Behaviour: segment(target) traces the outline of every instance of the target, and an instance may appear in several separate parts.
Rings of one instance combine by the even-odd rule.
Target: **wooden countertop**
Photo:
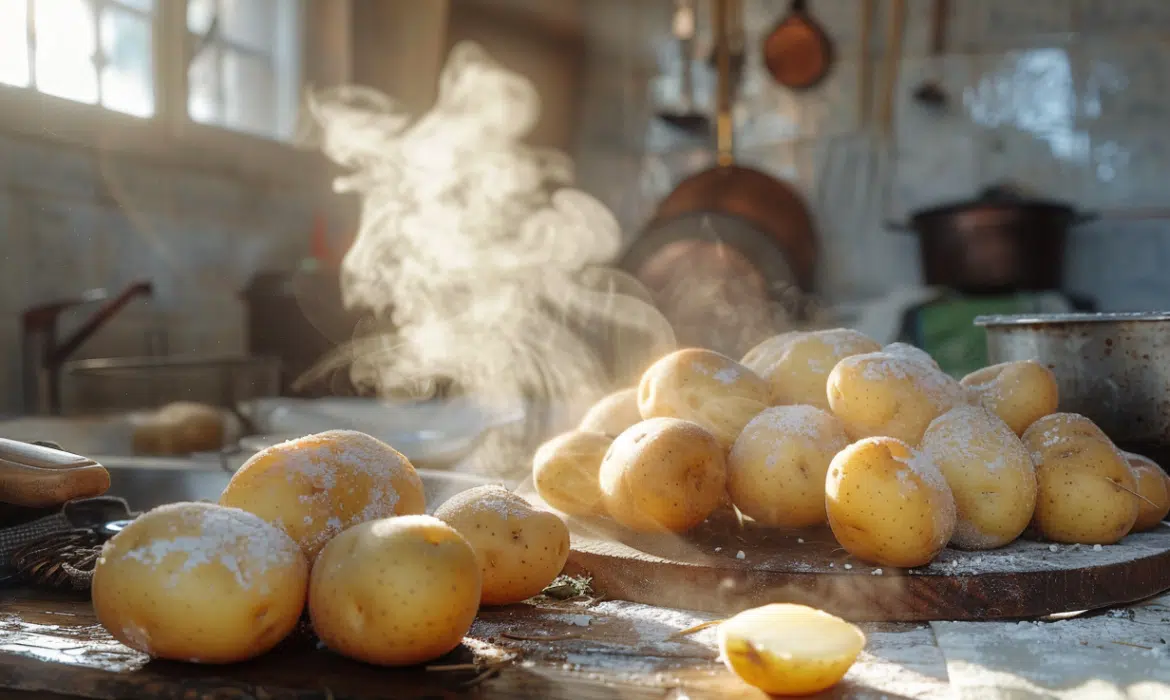
[[[717,659],[713,630],[669,641],[671,633],[711,618],[707,615],[614,601],[543,601],[483,610],[462,647],[427,668],[382,669],[349,661],[297,639],[250,663],[219,667],[155,661],[112,640],[97,623],[88,600],[10,588],[0,595],[0,697],[169,698],[252,698],[268,700],[407,698],[640,699],[644,698],[757,700],[767,697],[737,680]],[[823,697],[871,699],[1107,697],[1100,695],[1076,695],[1076,689],[1110,684],[1121,691],[1108,697],[1155,697],[1160,690],[1170,693],[1170,595],[1132,607],[1058,622],[1002,622],[863,625],[868,637],[867,649],[842,684]],[[1087,679],[1077,685],[1070,674]]]

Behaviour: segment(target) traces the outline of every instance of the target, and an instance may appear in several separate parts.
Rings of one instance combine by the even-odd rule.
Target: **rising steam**
[[[614,388],[606,358],[621,357],[620,376],[639,371],[656,355],[674,347],[674,331],[632,279],[604,266],[620,251],[621,231],[613,215],[593,197],[572,187],[572,164],[563,153],[529,147],[520,142],[538,120],[539,96],[528,79],[505,70],[474,43],[456,45],[440,77],[437,102],[429,112],[413,122],[391,98],[367,88],[345,87],[318,93],[309,100],[324,153],[349,172],[336,181],[336,190],[361,196],[361,227],[341,266],[345,304],[368,309],[392,321],[392,329],[364,337],[345,350],[355,385],[382,395],[430,396],[439,379],[449,380],[477,399],[491,404],[530,401],[579,406]],[[495,469],[504,472],[521,470],[522,435],[511,434],[493,444]]]

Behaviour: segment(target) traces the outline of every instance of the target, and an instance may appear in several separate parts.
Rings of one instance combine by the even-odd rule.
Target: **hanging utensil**
[[[804,90],[814,87],[828,75],[833,59],[833,46],[830,38],[821,26],[809,14],[807,0],[792,0],[788,14],[783,17],[763,42],[764,61],[767,69],[777,83],[794,90]]]
[[[672,25],[672,30],[679,52],[681,78],[680,99],[677,111],[664,110],[659,113],[658,117],[675,128],[692,135],[706,134],[709,130],[709,121],[707,116],[696,109],[694,95],[694,72],[693,68],[695,25],[695,12],[693,0],[677,0]]]
[[[948,102],[948,96],[942,83],[941,76],[941,66],[942,58],[945,52],[949,4],[946,0],[933,0],[932,7],[931,28],[931,56],[930,65],[931,77],[916,88],[913,96],[920,104],[935,109],[945,108]]]
[[[897,94],[906,20],[906,0],[892,0],[892,8],[885,49],[882,91],[879,96],[878,127],[880,142],[880,157],[875,161],[877,168],[873,175],[873,182],[880,184],[875,191],[881,194],[876,206],[879,213],[879,221],[885,218],[896,172],[897,149],[893,124],[894,104]]]
[[[728,0],[727,40],[730,57],[730,71],[729,78],[733,103],[741,85],[746,59],[746,35],[743,16],[743,0]],[[712,69],[718,72],[717,53],[713,48],[708,55],[708,62]]]

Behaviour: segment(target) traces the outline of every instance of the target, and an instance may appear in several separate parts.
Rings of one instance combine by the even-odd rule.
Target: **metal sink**
[[[111,475],[111,485],[107,495],[123,498],[133,511],[145,511],[166,503],[203,500],[216,501],[233,473],[216,461],[193,459],[141,458],[107,456],[95,456],[96,460],[105,466]],[[454,472],[419,469],[429,512],[456,493],[491,482],[488,478]]]

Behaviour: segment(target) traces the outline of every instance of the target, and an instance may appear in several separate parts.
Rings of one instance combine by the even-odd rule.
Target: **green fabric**
[[[982,315],[1029,313],[1035,306],[1035,300],[1029,296],[1010,296],[973,299],[955,298],[928,303],[918,309],[916,329],[919,345],[933,356],[943,370],[954,377],[959,378],[988,364],[988,357],[985,330],[973,323],[975,318]]]

